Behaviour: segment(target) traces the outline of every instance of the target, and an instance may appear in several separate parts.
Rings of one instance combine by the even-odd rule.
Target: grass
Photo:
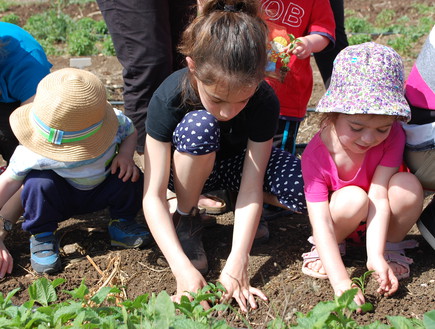
[[[352,10],[345,10],[345,27],[348,34],[349,44],[353,45],[373,40],[378,42],[385,43],[395,49],[400,55],[415,58],[418,54],[419,50],[416,46],[421,39],[426,37],[434,25],[435,17],[435,4],[428,5],[414,2],[410,4],[408,15],[400,16],[393,10],[389,9],[384,9],[377,14],[373,23],[370,23],[368,17],[362,17]],[[416,18],[411,20],[410,16]]]

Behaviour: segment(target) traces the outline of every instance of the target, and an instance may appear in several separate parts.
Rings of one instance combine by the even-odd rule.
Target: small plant
[[[398,36],[393,38],[393,39],[387,41],[387,44],[394,49],[400,54],[406,56],[411,56],[414,45],[414,42],[412,41],[412,37],[408,35],[398,35]]]
[[[108,56],[115,56],[116,54],[114,46],[112,39],[110,35],[105,35],[103,39],[101,52],[102,52],[103,55]]]
[[[8,10],[10,7],[11,3],[8,1],[4,0],[0,0],[0,12],[4,12]]]
[[[44,44],[52,44],[63,43],[66,41],[68,32],[68,26],[72,25],[72,19],[68,15],[60,13],[59,15],[55,10],[50,10],[41,14],[34,15],[29,18],[27,22],[24,26],[24,29],[28,31],[34,37],[44,46]]]
[[[357,17],[349,17],[345,19],[345,27],[347,32],[352,33],[370,33],[374,30],[373,29],[372,25],[365,19]]]
[[[56,291],[66,280],[59,278],[51,281],[44,277],[40,277],[28,289],[29,300],[18,306],[12,303],[13,296],[18,292],[19,288],[14,289],[5,297],[0,292],[0,328],[56,328],[60,329],[73,328],[194,328],[231,329],[224,319],[219,319],[215,316],[229,309],[235,312],[244,321],[243,315],[238,314],[230,305],[219,304],[225,288],[219,283],[215,284],[209,283],[196,293],[190,293],[190,299],[183,295],[179,304],[172,302],[170,297],[164,290],[158,294],[143,294],[132,300],[119,301],[116,297],[122,291],[116,287],[103,286],[93,294],[82,281],[79,287],[72,290],[63,292],[71,296],[69,300],[58,302]],[[377,321],[370,325],[361,327],[351,317],[357,310],[368,311],[372,309],[372,304],[357,305],[353,300],[358,290],[350,289],[332,301],[321,302],[305,315],[297,312],[296,324],[287,324],[282,318],[278,317],[267,323],[267,328],[272,329],[303,328],[344,328],[366,328],[387,329],[392,328]],[[409,319],[399,316],[387,317],[393,328],[414,328],[419,329],[435,327],[435,310],[424,314],[423,321],[416,319]],[[205,310],[201,304],[204,300],[210,304],[212,308]],[[250,328],[249,321],[243,322]]]
[[[340,296],[336,296],[334,301],[321,302],[305,315],[298,312],[297,315],[297,324],[290,327],[293,328],[305,329],[320,328],[356,328],[357,324],[355,320],[349,317],[359,309],[365,312],[370,310],[374,307],[371,304],[367,303],[363,305],[357,305],[353,300],[357,293],[358,289],[351,289],[346,291]]]
[[[363,295],[365,294],[366,284],[366,283],[368,279],[374,272],[373,270],[369,270],[371,271],[367,271],[359,277],[355,277],[351,278],[352,284],[356,285],[361,291]]]
[[[97,50],[95,46],[96,39],[94,34],[92,34],[88,31],[84,30],[76,30],[70,33],[68,37],[67,42],[68,53],[74,56],[78,56],[91,55],[96,54]]]
[[[181,313],[192,319],[202,323],[208,323],[208,317],[211,313],[222,312],[227,310],[229,306],[224,304],[219,303],[222,296],[225,291],[225,289],[219,281],[217,284],[209,283],[201,289],[196,293],[190,292],[191,300],[186,296],[182,296],[179,304],[175,306]],[[212,305],[209,310],[205,310],[201,304],[203,302],[207,302]]]
[[[292,50],[296,47],[296,43],[300,42],[300,39],[296,38],[293,34],[288,34],[289,39],[290,43],[286,46],[286,50],[285,51],[280,53],[279,56],[281,60],[282,65],[280,69],[280,81],[283,82],[287,74],[290,70],[289,64],[290,62],[291,54]]]
[[[393,20],[395,18],[396,14],[394,10],[388,9],[383,9],[377,16],[375,20],[376,26],[380,27],[381,28],[386,29],[386,31],[390,31]]]
[[[348,41],[349,45],[354,45],[361,44],[363,43],[372,41],[372,37],[368,34],[358,34],[352,35],[352,34],[348,36]]]

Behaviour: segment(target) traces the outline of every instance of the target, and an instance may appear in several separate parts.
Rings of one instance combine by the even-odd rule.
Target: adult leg
[[[171,33],[172,44],[171,48],[173,61],[172,62],[172,70],[175,71],[185,66],[185,60],[184,56],[179,53],[177,49],[179,43],[181,39],[182,34],[187,26],[190,22],[196,15],[197,11],[196,0],[169,0],[169,17]]]
[[[105,20],[112,38],[117,56],[123,68],[125,112],[133,121],[138,132],[138,142],[137,149],[138,153],[143,153],[146,132],[145,127],[147,108],[152,95],[159,85],[172,72],[172,43],[169,19],[169,7],[168,0],[145,0],[141,1],[131,0],[116,1],[110,0],[97,0],[98,4]]]
[[[313,54],[320,72],[325,86],[328,87],[330,78],[332,73],[333,66],[333,62],[335,58],[340,51],[348,46],[348,42],[347,37],[345,30],[344,20],[344,0],[330,0],[331,7],[333,12],[336,25],[336,29],[335,31],[336,37],[336,41],[335,46],[333,49]]]

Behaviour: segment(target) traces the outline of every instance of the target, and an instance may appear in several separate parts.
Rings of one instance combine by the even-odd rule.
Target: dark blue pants
[[[108,176],[106,180],[92,190],[79,190],[70,185],[65,179],[61,177],[51,170],[33,170],[25,178],[21,197],[24,210],[24,215],[25,220],[22,225],[23,229],[33,234],[45,232],[53,232],[58,228],[58,223],[76,215],[84,214],[104,209],[108,207],[111,218],[123,218],[129,220],[134,219],[140,209],[142,204],[143,184],[143,175],[138,181],[134,183],[130,181],[124,182],[117,177],[118,173]]]
[[[96,0],[99,6],[113,41],[117,57],[123,68],[125,113],[131,118],[138,132],[137,152],[143,153],[146,132],[145,127],[147,108],[152,95],[157,88],[169,74],[182,67],[183,57],[177,53],[177,48],[181,35],[188,23],[191,16],[195,14],[196,0]]]

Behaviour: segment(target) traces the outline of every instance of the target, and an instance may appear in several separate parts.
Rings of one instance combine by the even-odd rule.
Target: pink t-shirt
[[[330,192],[336,191],[346,186],[358,186],[368,192],[376,168],[380,165],[387,167],[400,167],[403,160],[403,154],[405,143],[405,135],[401,126],[397,121],[393,125],[389,135],[383,142],[375,147],[368,150],[364,159],[361,167],[353,179],[346,181],[339,178],[337,168],[327,148],[324,144],[320,137],[320,131],[316,134],[306,147],[301,159],[305,195],[307,202],[320,202],[328,200]]]

